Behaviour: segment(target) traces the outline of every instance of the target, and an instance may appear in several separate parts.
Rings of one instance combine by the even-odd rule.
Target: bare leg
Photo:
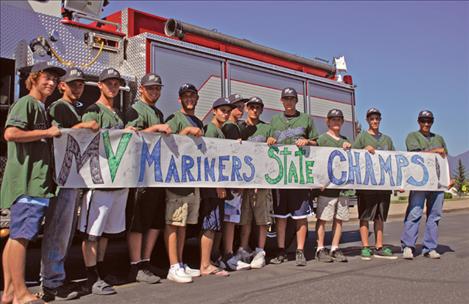
[[[164,233],[165,241],[169,259],[170,263],[170,265],[178,264],[179,263],[178,258],[178,237],[177,235],[178,227],[173,225],[166,225]]]
[[[360,235],[363,248],[364,247],[369,247],[369,228],[368,221],[366,221],[360,220]]]
[[[160,229],[149,229],[146,234],[143,243],[142,255],[142,259],[146,260],[150,259],[157,240],[160,233]]]
[[[211,263],[211,259],[210,259],[213,242],[215,234],[213,231],[205,231],[202,233],[201,240],[201,259],[200,268],[201,272],[205,274],[210,273],[213,269],[214,266]]]
[[[259,228],[258,248],[264,249],[266,241],[267,233],[267,225],[260,225]],[[249,240],[249,237],[248,238]]]
[[[295,220],[296,224],[297,232],[296,230],[297,244],[297,249],[299,250],[303,250],[304,248],[305,243],[307,234],[307,219],[305,218],[303,219],[301,219]]]
[[[285,236],[286,232],[287,220],[286,218],[276,218],[277,239],[278,247],[281,248],[285,248]]]
[[[333,238],[332,242],[332,246],[337,247],[339,247],[341,237],[342,229],[342,220],[334,219],[335,224]]]
[[[104,237],[101,237],[98,242],[97,259],[98,262],[103,262],[104,260],[105,255],[108,243],[108,239]]]
[[[177,253],[178,261],[181,262],[183,261],[183,253],[185,241],[186,233],[186,227],[178,227],[177,230]]]
[[[142,233],[134,232],[129,232],[127,236],[128,245],[129,251],[130,262],[133,263],[139,262],[141,260],[142,244],[142,237],[143,239]]]
[[[4,248],[3,253],[2,261],[4,278],[4,286],[3,293],[1,299],[2,303],[9,303],[13,302],[14,298],[14,292],[9,261],[9,254],[10,240],[8,240]]]
[[[325,233],[325,229],[326,221],[325,221],[318,219],[317,222],[317,244],[318,248],[324,247]]]
[[[13,285],[14,295],[15,301],[22,303],[37,299],[37,297],[30,293],[26,286],[24,277],[25,273],[26,251],[29,242],[24,239],[9,239],[8,253],[7,255],[10,273],[10,278]]]
[[[228,222],[224,222],[223,237],[224,250],[224,254],[228,254],[233,253],[233,247],[235,228],[235,223]]]
[[[246,224],[241,227],[241,247],[246,250],[247,249],[249,248],[249,240],[251,232],[251,224]]]
[[[375,240],[375,244],[376,248],[382,248],[383,246],[383,236],[384,224],[382,220],[378,219],[374,221]]]
[[[86,240],[82,242],[82,249],[85,266],[88,267],[96,266],[97,262],[98,241],[92,241]]]

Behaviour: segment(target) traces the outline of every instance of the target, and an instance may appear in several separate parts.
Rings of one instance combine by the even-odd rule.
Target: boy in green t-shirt
[[[57,194],[57,198],[51,201],[47,214],[45,224],[44,235],[42,243],[41,267],[42,285],[44,295],[43,299],[47,301],[60,300],[69,300],[77,297],[79,293],[74,290],[72,285],[65,284],[66,275],[64,263],[76,229],[80,189],[64,188],[61,187]],[[67,70],[65,75],[61,77],[58,87],[59,91],[63,94],[61,98],[50,105],[48,109],[49,118],[52,124],[60,128],[83,128],[90,129],[96,132],[100,129],[96,121],[81,122],[81,118],[75,109],[75,105],[79,100],[83,93],[85,86],[84,72],[77,68],[71,68]]]
[[[272,203],[272,191],[269,189],[244,189],[243,194],[242,201],[240,225],[241,225],[241,245],[237,253],[242,257],[244,262],[250,262],[251,268],[256,269],[264,267],[266,263],[265,259],[266,253],[264,250],[267,234],[267,226],[271,223]],[[251,97],[246,104],[247,120],[240,124],[242,139],[249,141],[265,143],[271,135],[271,130],[270,125],[263,122],[260,119],[264,106],[262,99],[258,97]],[[252,255],[248,253],[252,224],[254,219],[258,230],[257,234],[258,238],[257,245]]]
[[[230,275],[226,271],[216,267],[211,262],[211,255],[214,241],[215,233],[222,231],[222,226],[224,215],[224,201],[227,197],[227,189],[223,188],[201,188],[201,194],[202,200],[200,208],[199,217],[202,231],[201,240],[201,261],[200,265],[201,275],[208,275],[226,276]],[[223,124],[228,120],[230,113],[236,106],[225,98],[219,98],[212,104],[213,117],[210,123],[205,126],[204,136],[214,138],[225,138],[221,129]]]
[[[386,221],[390,205],[390,199],[391,191],[367,190],[357,190],[358,198],[358,210],[360,222],[360,234],[362,245],[361,256],[362,260],[371,260],[372,255],[378,258],[397,259],[397,256],[393,255],[392,250],[388,247],[384,247],[383,242],[383,236],[384,222]],[[395,151],[391,138],[381,133],[379,129],[381,118],[381,113],[377,108],[372,108],[367,111],[366,118],[369,125],[369,129],[359,134],[356,139],[353,145],[353,149],[366,149],[369,153],[374,154],[376,150],[388,150]],[[374,221],[375,243],[375,249],[373,254],[369,246],[369,221]]]
[[[193,188],[167,188],[165,194],[166,209],[165,212],[165,228],[164,235],[170,264],[170,268],[168,272],[167,279],[178,283],[189,283],[193,281],[193,277],[200,276],[200,270],[192,269],[183,262],[183,252],[185,240],[186,228],[186,224],[197,224],[200,204],[199,189]],[[188,135],[199,137],[203,135],[203,123],[195,115],[196,106],[199,98],[197,89],[193,84],[185,83],[179,89],[179,101],[181,105],[181,109],[168,117],[166,121],[170,128],[173,134]]]
[[[307,189],[281,189],[277,191],[277,203],[274,199],[274,214],[271,216],[275,217],[277,233],[278,252],[277,256],[270,261],[273,264],[279,264],[287,261],[287,257],[285,249],[285,238],[287,222],[287,218],[291,217],[296,223],[297,248],[296,253],[296,262],[297,266],[306,266],[306,259],[303,251],[307,233],[307,217],[313,214],[310,204],[311,196],[311,191]],[[272,118],[271,123],[272,134],[267,140],[268,145],[278,144],[303,146],[310,145],[316,145],[316,139],[318,135],[312,119],[308,114],[299,112],[296,108],[298,97],[295,89],[286,87],[282,90],[281,99],[284,108],[284,112],[276,115]]]
[[[57,125],[50,127],[44,105],[45,100],[55,91],[59,77],[65,74],[64,70],[44,62],[39,62],[33,66],[26,82],[26,87],[30,93],[14,102],[10,109],[6,120],[4,137],[7,142],[8,154],[0,195],[1,208],[10,208],[11,213],[10,230],[10,235],[3,252],[3,274],[4,286],[1,303],[24,303],[32,301],[36,303],[44,303],[27,289],[24,276],[26,257],[26,252],[29,242],[38,236],[44,216],[48,207],[50,198],[54,196],[53,192],[54,184],[52,178],[52,162],[51,147],[49,139],[62,135]]]
[[[104,264],[104,258],[108,241],[108,235],[115,235],[125,231],[125,211],[128,194],[128,188],[113,189],[88,189],[84,196],[81,208],[79,223],[79,230],[85,237],[82,246],[83,255],[87,273],[87,281],[85,286],[88,292],[98,295],[107,295],[117,293],[111,285],[104,281],[106,274]],[[96,121],[99,125],[101,129],[124,129],[124,123],[123,116],[118,110],[114,108],[114,101],[119,93],[120,86],[125,83],[116,69],[112,68],[107,68],[102,71],[99,77],[98,86],[100,90],[100,96],[96,103],[88,107],[82,117],[83,122]],[[128,127],[125,129],[135,131],[135,127]]]
[[[414,258],[415,246],[418,236],[418,230],[424,207],[426,204],[427,214],[427,218],[425,226],[425,232],[423,240],[423,247],[422,252],[424,256],[433,259],[440,259],[440,254],[436,251],[438,244],[438,224],[441,217],[444,199],[444,191],[410,191],[409,200],[404,223],[404,229],[401,236],[401,245],[403,249],[403,258],[411,260]],[[439,153],[444,159],[448,153],[445,141],[440,135],[435,134],[430,131],[434,121],[434,117],[432,111],[424,110],[419,113],[418,118],[419,130],[409,134],[406,139],[407,151],[414,151],[434,153]],[[452,187],[449,184],[448,188]]]
[[[130,189],[129,198],[126,209],[126,218],[127,238],[129,250],[130,264],[129,280],[134,281],[152,284],[159,282],[160,278],[150,271],[150,259],[155,245],[161,230],[163,230],[165,225],[165,192],[164,188],[156,187]],[[138,131],[147,132],[157,132],[167,134],[171,133],[171,130],[167,124],[164,124],[164,118],[162,112],[155,106],[160,96],[163,85],[160,76],[153,73],[148,73],[142,77],[139,88],[140,98],[129,109],[126,114],[127,126],[135,127]]]
[[[316,226],[317,230],[317,241],[316,258],[321,262],[330,262],[334,261],[343,262],[347,262],[347,258],[343,254],[339,247],[342,231],[342,223],[349,220],[349,212],[347,203],[340,199],[340,190],[336,189],[321,189],[317,202],[316,218],[318,222]],[[342,149],[350,149],[351,145],[347,138],[340,133],[344,121],[344,117],[342,111],[338,109],[331,109],[327,115],[327,121],[328,131],[320,136],[317,140],[318,146],[341,148]],[[325,235],[325,223],[333,221],[333,238],[330,252],[328,252],[324,245]]]

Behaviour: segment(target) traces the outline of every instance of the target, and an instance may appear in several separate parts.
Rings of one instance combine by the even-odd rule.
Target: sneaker
[[[403,258],[409,260],[413,260],[414,256],[413,255],[412,249],[409,247],[405,247],[403,250]]]
[[[435,250],[432,250],[429,252],[424,253],[424,257],[426,257],[432,259],[440,259],[441,255]]]
[[[347,258],[340,249],[341,248],[338,248],[331,252],[331,257],[332,257],[334,261],[339,262],[348,262],[348,260]]]
[[[333,258],[330,256],[328,251],[326,248],[322,248],[316,252],[316,259],[320,262],[326,263],[330,263],[333,262]]]
[[[63,285],[56,288],[48,288],[44,286],[43,287],[43,292],[44,294],[41,299],[47,302],[56,300],[59,301],[66,301],[74,299],[78,297],[79,296],[79,292],[75,290],[74,291],[74,286],[70,285]]]
[[[388,247],[383,247],[381,248],[376,248],[374,252],[373,256],[377,258],[388,259],[396,259],[398,258],[395,254],[394,256],[392,250]]]
[[[247,263],[250,263],[253,257],[252,258],[252,254],[245,250],[244,248],[240,247],[239,248],[237,251],[236,255],[240,261]]]
[[[296,266],[306,266],[307,262],[305,257],[304,254],[303,250],[296,250]]]
[[[271,259],[270,262],[272,264],[280,264],[288,261],[288,258],[286,253],[284,252],[280,252],[276,257]]]
[[[179,283],[189,283],[193,282],[192,278],[190,275],[186,274],[183,268],[177,267],[171,267],[169,271],[167,277],[168,280],[173,281]]]
[[[194,269],[190,268],[187,264],[184,264],[183,267],[184,267],[184,271],[185,273],[193,278],[194,277],[200,277],[201,275],[201,274],[200,270],[196,269]]]
[[[226,266],[227,264],[228,269],[233,271],[244,270],[250,269],[250,264],[244,262],[240,260],[239,260],[237,256],[232,254],[226,258],[225,261]]]
[[[266,262],[265,258],[266,254],[266,253],[263,249],[257,248],[256,251],[255,255],[252,260],[250,264],[251,268],[255,269],[259,269],[265,266]]]
[[[137,273],[136,277],[136,281],[150,284],[154,284],[159,282],[160,281],[160,277],[159,277],[154,274],[148,269],[140,269]]]
[[[361,259],[363,260],[367,260],[365,261],[371,260],[372,254],[372,252],[370,248],[368,247],[363,247],[361,250]]]

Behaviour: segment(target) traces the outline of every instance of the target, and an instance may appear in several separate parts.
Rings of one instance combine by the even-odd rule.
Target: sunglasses
[[[429,124],[433,124],[433,119],[421,119],[420,118],[419,123],[426,124],[426,123]]]

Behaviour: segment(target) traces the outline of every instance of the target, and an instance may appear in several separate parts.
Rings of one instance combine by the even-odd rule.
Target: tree
[[[459,196],[461,197],[465,189],[463,189],[465,184],[466,176],[465,172],[465,168],[463,164],[461,159],[459,159],[458,162],[458,166],[454,175],[455,182],[455,186]]]

